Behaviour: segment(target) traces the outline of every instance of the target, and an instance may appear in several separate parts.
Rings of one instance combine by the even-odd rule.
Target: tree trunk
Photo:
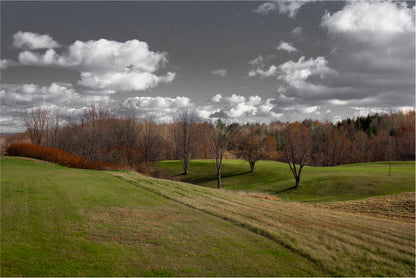
[[[220,168],[217,172],[218,178],[218,189],[222,189],[221,184],[221,170]]]
[[[255,161],[249,161],[251,172],[254,172],[255,168]]]
[[[389,166],[389,176],[391,176],[391,169],[392,163],[390,159]]]
[[[184,175],[187,175],[188,173],[188,162],[186,159],[184,162],[184,166],[183,164],[184,168],[183,166],[184,170]]]
[[[300,184],[300,176],[301,175],[295,177],[295,187],[293,188],[298,188]]]

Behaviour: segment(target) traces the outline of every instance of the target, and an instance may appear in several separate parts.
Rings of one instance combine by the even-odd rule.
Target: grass
[[[369,215],[377,217],[382,217],[415,223],[415,193],[413,192],[370,198],[362,200],[358,200],[337,202],[316,204],[316,206],[326,208],[344,211]]]
[[[300,188],[293,189],[295,180],[287,164],[273,161],[257,161],[255,171],[251,174],[248,162],[241,160],[224,160],[222,171],[222,182],[223,188],[236,191],[259,192],[275,195],[284,200],[311,202],[323,202],[352,200],[415,191],[415,162],[392,162],[392,175],[388,176],[389,167],[388,162],[366,163],[346,165],[331,167],[311,167],[305,166],[302,173]],[[157,162],[155,166],[170,174],[178,180],[203,186],[213,188],[217,186],[215,169],[212,160],[194,160],[190,162],[188,175],[184,175],[179,161],[165,161]]]
[[[260,199],[228,191],[145,177],[131,172],[115,171],[105,172],[71,169],[49,164],[12,158],[2,159],[2,175],[1,276],[411,276],[415,276],[415,223],[354,214],[318,207],[308,204]]]
[[[113,174],[127,174],[122,172],[106,172],[72,169],[36,161],[13,158],[1,159],[1,276],[218,276],[287,276],[318,275],[326,273],[306,259],[271,240],[232,223],[161,196],[143,187],[137,186],[113,176]]]

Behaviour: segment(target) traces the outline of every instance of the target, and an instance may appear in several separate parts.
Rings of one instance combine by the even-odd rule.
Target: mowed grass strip
[[[329,272],[297,253],[268,238],[250,231],[244,227],[181,203],[164,197],[157,191],[169,186],[167,182],[160,186],[153,180],[121,172],[106,172],[72,169],[37,161],[17,158],[1,158],[1,276],[198,276],[327,276]],[[165,192],[169,195],[175,190],[174,196],[193,193],[194,187],[175,185]],[[115,177],[113,175],[131,178],[133,182]],[[204,190],[198,198],[204,198]]]
[[[274,195],[284,200],[311,202],[324,202],[352,200],[415,191],[415,162],[392,162],[392,175],[389,177],[389,162],[364,163],[329,167],[315,167],[305,166],[302,172],[300,188],[294,189],[294,178],[287,164],[273,161],[257,161],[255,171],[251,174],[248,162],[241,160],[224,160],[222,170],[222,182],[223,188],[236,191],[259,192]],[[184,176],[180,161],[163,161],[155,163],[155,166],[175,177],[177,180],[212,188],[217,187],[217,179],[214,165],[212,160],[191,160],[188,175]]]
[[[385,196],[369,198],[361,200],[345,201],[328,203],[316,204],[316,206],[326,208],[343,211],[354,213],[357,213],[369,215],[377,217],[382,217],[415,223],[415,192],[408,192],[410,193],[405,193]]]
[[[278,201],[270,201],[234,193],[230,191],[220,190],[187,184],[142,177],[133,173],[111,173],[141,188],[145,188],[167,198],[226,220],[271,239],[318,266],[322,271],[334,276],[415,276],[415,228],[413,223],[388,220],[368,216],[356,215],[339,211],[317,208],[312,205]]]

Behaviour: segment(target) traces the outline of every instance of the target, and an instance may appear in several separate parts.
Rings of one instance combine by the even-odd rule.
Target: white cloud
[[[154,74],[147,72],[119,72],[99,73],[83,72],[81,74],[81,78],[78,82],[78,84],[92,89],[99,90],[125,91],[138,90],[144,90],[156,87],[158,85],[161,83],[168,83],[172,81],[175,77],[175,73],[169,72],[164,76],[158,76]]]
[[[135,40],[120,42],[101,39],[97,41],[86,41],[88,42],[77,41],[71,45],[62,55],[57,54],[53,49],[49,49],[43,54],[37,53],[30,51],[25,51],[19,54],[19,63],[26,65],[31,65],[55,67],[61,67],[76,70],[81,72],[81,78],[78,83],[91,89],[104,90],[118,90],[122,91],[131,90],[144,90],[155,87],[160,83],[167,82],[172,82],[175,77],[175,73],[169,72],[164,76],[159,76],[154,73],[164,67],[167,62],[167,54],[150,51],[147,43]]]
[[[22,64],[35,65],[39,64],[44,65],[56,66],[78,70],[82,72],[117,72],[124,71],[153,72],[161,68],[167,61],[167,53],[162,53],[150,51],[147,43],[137,40],[132,40],[124,42],[120,42],[103,39],[96,41],[91,40],[86,42],[80,41],[75,42],[61,55],[57,55],[51,48],[44,55],[27,51],[19,54],[19,60]]]
[[[332,105],[346,105],[350,102],[349,101],[336,99],[332,99],[328,100],[328,103]]]
[[[348,4],[341,10],[333,14],[327,13],[322,20],[322,25],[326,27],[330,33],[348,33],[356,36],[363,40],[369,40],[368,36],[377,36],[381,39],[397,34],[410,33],[414,33],[415,27],[415,11],[410,8],[408,8],[405,2],[398,3],[389,1],[383,2],[376,1],[372,2],[354,1]]]
[[[301,7],[308,2],[312,1],[314,0],[304,0],[296,1],[298,0],[294,0],[290,1],[280,1],[276,2],[278,3],[279,10],[281,14],[287,14],[290,18],[294,18]]]
[[[296,0],[286,1],[278,0],[276,1],[269,1],[258,6],[254,11],[259,14],[266,15],[275,10],[279,9],[279,13],[288,15],[290,18],[294,18],[301,7],[308,2],[313,1],[315,0]]]
[[[247,97],[235,94],[228,96],[222,96],[221,94],[217,94],[212,99],[212,103],[198,108],[201,117],[206,119],[213,118],[219,118],[217,117],[225,118],[242,123],[253,121],[262,122],[267,122],[271,120],[279,118],[281,114],[273,112],[272,110],[274,106],[273,101],[275,99],[268,99],[264,100],[257,95]]]
[[[338,104],[333,101],[332,105],[358,106],[397,107],[406,105],[415,101],[414,89],[415,85],[415,8],[409,8],[405,2],[381,1],[355,1],[348,3],[340,10],[331,14],[327,13],[322,19],[322,25],[328,32],[329,37],[328,44],[332,50],[328,57],[331,64],[339,73],[332,84],[339,86],[343,84],[353,87],[349,94],[335,94],[328,99],[344,100]],[[347,99],[347,103],[342,103]]]
[[[252,67],[248,74],[248,77],[255,77],[257,76],[261,78],[265,78],[277,75],[277,67],[273,65],[271,66],[267,69],[265,69],[265,58],[261,55],[259,55],[259,56],[249,62],[249,63]]]
[[[41,34],[29,32],[24,32],[20,31],[13,35],[13,46],[20,49],[27,49],[31,50],[38,49],[42,49],[55,48],[60,47],[60,44],[55,41],[51,36],[45,34]]]
[[[319,76],[320,79],[322,79],[329,74],[334,73],[334,71],[327,66],[328,62],[324,57],[311,58],[306,61],[304,55],[296,62],[291,60],[283,64],[278,67],[280,73],[278,78],[283,80],[290,86],[296,89],[306,89],[311,86],[311,83],[307,82],[308,78],[315,76]]]
[[[295,27],[291,32],[294,36],[298,36],[302,33],[302,29],[299,25],[298,27]]]
[[[264,15],[266,15],[272,11],[277,9],[278,7],[276,2],[272,2],[271,1],[264,3],[258,6],[254,11],[255,12]]]
[[[33,84],[14,85],[10,84],[3,84],[0,96],[2,106],[18,107],[23,108],[40,106],[44,105],[53,106],[62,106],[79,107],[88,106],[93,99],[95,103],[108,104],[111,100],[106,96],[84,96],[74,90],[71,84],[65,83],[53,83],[48,86],[41,86]]]
[[[216,94],[216,95],[212,97],[212,102],[217,103],[221,101],[222,97],[222,95],[220,94]]]
[[[14,61],[5,59],[1,59],[0,62],[0,70],[4,70],[11,66],[15,66],[17,65]]]
[[[220,69],[212,71],[212,74],[218,75],[224,77],[227,75],[227,71],[224,69]]]
[[[290,52],[294,52],[298,51],[291,43],[287,42],[281,41],[277,48],[279,50],[281,50],[286,51],[290,53]]]
[[[166,97],[133,97],[125,99],[120,105],[118,109],[120,111],[128,111],[131,113],[135,113],[140,118],[145,118],[150,115],[154,115],[154,120],[161,122],[172,122],[179,111],[195,105],[186,97],[179,97],[174,98]]]
[[[258,67],[264,67],[265,63],[264,65],[264,59],[262,55],[260,55],[254,59],[250,61],[249,62],[250,65]]]
[[[253,77],[258,76],[261,78],[265,78],[278,75],[277,74],[277,70],[279,69],[275,66],[273,65],[268,68],[270,69],[265,70],[261,68],[252,69],[248,74],[249,77]]]
[[[301,110],[303,113],[310,114],[314,112],[318,112],[317,111],[319,107],[320,106],[312,106],[308,107],[302,107]]]

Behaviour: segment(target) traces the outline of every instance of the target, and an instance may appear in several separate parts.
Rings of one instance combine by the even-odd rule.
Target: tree
[[[175,148],[177,157],[181,160],[185,175],[189,174],[188,173],[188,167],[192,152],[192,148],[194,143],[196,139],[196,123],[198,122],[198,118],[195,111],[191,108],[189,108],[184,110],[180,110],[175,120],[174,139]]]
[[[213,127],[212,127],[210,136],[212,148],[214,156],[214,160],[218,182],[218,189],[221,189],[221,172],[222,162],[225,152],[230,148],[232,144],[232,140],[239,128],[237,124],[226,125],[221,119],[218,119]]]
[[[139,148],[141,151],[141,161],[147,164],[154,162],[159,158],[161,151],[160,146],[162,142],[161,138],[156,132],[156,125],[153,120],[152,115],[143,122],[141,130],[142,130],[141,135],[139,141]]]
[[[23,113],[22,118],[29,134],[32,143],[37,145],[41,144],[43,138],[44,132],[47,128],[50,114],[50,111],[48,107],[40,107],[38,108],[34,108],[27,111]]]
[[[266,158],[265,148],[266,142],[266,138],[262,131],[260,127],[256,126],[248,126],[241,130],[242,131],[238,134],[237,145],[237,154],[241,157],[249,162],[251,172],[254,172],[255,166],[256,161]]]
[[[295,184],[294,188],[298,188],[300,184],[301,173],[304,166],[310,156],[310,150],[312,146],[313,139],[310,131],[305,125],[295,122],[287,127],[285,131],[284,131],[283,150],[287,160],[287,162],[295,178]],[[298,164],[299,168],[296,168]]]

